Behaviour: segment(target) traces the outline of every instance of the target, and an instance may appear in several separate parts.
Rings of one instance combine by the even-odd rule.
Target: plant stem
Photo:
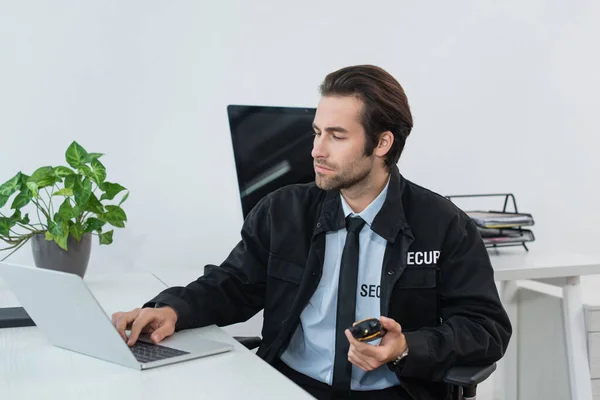
[[[17,244],[21,242],[19,241],[23,239],[21,238],[17,238],[11,237],[9,236],[8,238],[0,237],[0,241],[1,240],[10,245]],[[13,240],[14,239],[16,240]]]
[[[49,218],[50,212],[51,212],[49,207],[47,203],[46,203],[42,197],[39,197],[39,198],[46,208],[42,208],[42,213],[43,211],[48,218]]]
[[[37,201],[32,199],[33,202],[36,206],[36,211],[38,211],[38,217],[40,222],[42,222],[42,220],[39,214],[39,211],[41,211],[47,219],[49,222],[51,219],[48,213]]]
[[[46,225],[39,223],[31,223],[27,224],[24,224],[24,225],[35,228],[35,226],[41,226],[42,228],[46,228]]]
[[[25,224],[21,223],[18,223],[19,226],[35,234],[42,233],[42,232],[36,229],[35,228],[34,226],[30,225],[29,226]]]
[[[5,257],[1,260],[0,261],[1,262],[5,260],[18,250],[21,247],[29,240],[31,236],[26,237],[28,238],[22,240],[18,245],[13,246],[3,249],[0,250],[1,251],[9,250],[14,248],[14,250],[12,251]]]
[[[36,206],[36,212],[38,219],[39,223],[42,224],[42,220],[40,216],[40,210],[39,206],[35,201],[34,203]]]
[[[44,190],[48,196],[48,203],[47,207],[50,214],[50,215],[54,215],[54,209],[52,199],[52,195],[54,192],[54,190],[52,190],[52,194],[48,192],[48,188],[44,188]]]

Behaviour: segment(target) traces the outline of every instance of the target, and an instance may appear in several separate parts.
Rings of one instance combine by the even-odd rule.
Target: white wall
[[[237,241],[242,220],[225,107],[227,103],[314,106],[318,99],[317,86],[327,73],[348,64],[377,63],[394,74],[405,88],[414,114],[415,126],[400,164],[402,172],[409,178],[442,194],[510,191],[516,194],[522,211],[534,213],[538,241],[532,247],[563,247],[596,253],[600,215],[598,209],[600,160],[595,156],[599,146],[600,53],[595,49],[600,32],[600,3],[589,0],[563,2],[534,0],[438,2],[435,6],[424,2],[388,2],[174,1],[0,1],[0,180],[4,181],[20,170],[31,173],[38,165],[60,163],[67,145],[75,139],[91,151],[107,153],[103,160],[111,180],[124,184],[132,191],[125,208],[129,217],[128,228],[116,231],[113,246],[95,247],[90,268],[96,271],[115,269],[201,267],[207,263],[220,263]],[[32,262],[27,248],[10,258],[16,262]]]

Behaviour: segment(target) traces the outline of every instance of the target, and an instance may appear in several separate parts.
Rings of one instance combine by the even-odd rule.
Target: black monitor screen
[[[244,218],[265,195],[279,188],[291,184],[312,182],[315,178],[312,156],[313,134],[312,123],[317,109],[310,108],[276,107],[231,105],[227,107],[242,208]]]

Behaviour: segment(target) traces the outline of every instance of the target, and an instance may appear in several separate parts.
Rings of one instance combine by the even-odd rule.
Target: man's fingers
[[[151,338],[152,342],[156,344],[157,343],[161,341],[165,338],[172,335],[174,332],[174,327],[171,323],[167,322],[152,332]]]
[[[124,314],[121,312],[115,312],[117,313],[113,313],[111,317],[111,321],[114,327],[118,329],[117,330],[123,339],[126,340],[126,339],[124,336],[124,332],[122,333],[119,331],[118,326],[117,328],[119,318]]]
[[[112,314],[111,319],[113,325],[116,326],[116,322],[118,319],[123,313],[121,312],[116,312]]]
[[[349,329],[346,329],[345,332],[346,337],[347,337],[349,342],[351,346],[359,346],[365,343],[359,342],[351,333]]]
[[[351,346],[352,346],[360,353],[366,356],[374,358],[379,358],[381,350],[379,346],[375,346],[364,342],[360,342],[353,337],[349,330],[346,330],[345,333],[349,341]]]
[[[385,329],[389,332],[403,333],[400,324],[394,320],[393,319],[382,316],[381,315],[380,320],[380,321]]]
[[[358,354],[351,349],[348,354],[348,361],[354,365],[355,365],[364,371],[368,371],[368,367],[366,363],[358,356]]]
[[[115,317],[114,321],[114,325],[117,330],[123,339],[127,342],[127,336],[125,332],[129,326],[136,318],[139,312],[136,310],[126,313],[120,313],[120,315]]]
[[[381,366],[381,363],[374,359],[358,352],[355,348],[351,346],[349,351],[348,358],[349,361],[366,372],[371,371]]]
[[[146,309],[141,311],[137,317],[133,322],[131,327],[131,331],[129,336],[128,343],[129,347],[134,345],[143,329],[150,323],[153,321],[156,316],[155,310],[151,309]]]

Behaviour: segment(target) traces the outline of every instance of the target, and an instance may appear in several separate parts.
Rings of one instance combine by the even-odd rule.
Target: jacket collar
[[[398,235],[399,231],[405,231],[409,236],[413,236],[405,216],[402,197],[406,182],[400,173],[397,166],[393,166],[392,170],[386,198],[380,211],[375,217],[371,226],[372,230],[387,241],[393,243]],[[314,234],[339,230],[345,227],[345,222],[344,213],[340,198],[340,194],[338,190],[326,191],[321,211]]]

